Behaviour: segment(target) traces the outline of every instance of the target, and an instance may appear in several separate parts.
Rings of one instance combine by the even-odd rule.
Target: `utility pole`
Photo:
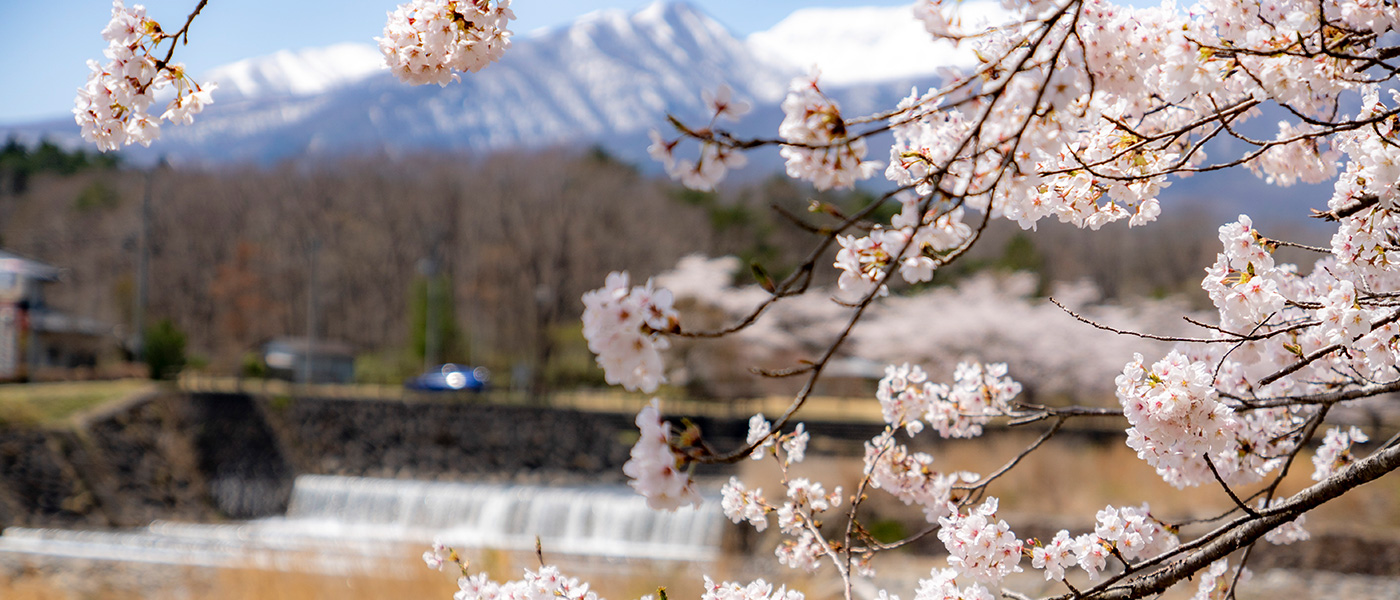
[[[145,186],[140,214],[140,228],[138,244],[137,273],[137,297],[133,307],[133,314],[132,318],[134,333],[132,340],[132,349],[135,360],[141,363],[145,358],[145,313],[148,300],[148,277],[150,245],[151,204],[155,171],[164,163],[163,157],[157,164],[146,171]]]
[[[439,261],[439,243],[441,236],[434,235],[429,256],[420,263],[420,272],[426,277],[425,298],[425,327],[424,370],[426,371],[440,363],[442,341],[440,321],[441,319],[438,295],[440,266]]]
[[[315,357],[315,350],[318,312],[317,277],[317,260],[321,245],[319,238],[312,236],[309,242],[307,251],[309,260],[308,299],[307,314],[306,347],[301,378],[303,384],[312,384],[312,367]]]

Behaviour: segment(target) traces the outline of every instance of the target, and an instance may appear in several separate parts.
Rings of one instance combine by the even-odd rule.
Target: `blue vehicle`
[[[472,367],[448,363],[432,369],[405,382],[405,389],[424,391],[466,391],[479,392],[487,389],[489,382],[489,371],[484,367]]]

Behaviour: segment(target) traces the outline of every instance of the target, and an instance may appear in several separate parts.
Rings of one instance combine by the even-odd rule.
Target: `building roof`
[[[62,271],[55,267],[2,250],[0,250],[0,272],[16,273],[34,279],[45,281],[58,281]]]
[[[264,352],[289,352],[301,354],[305,354],[309,351],[319,355],[338,355],[350,357],[354,356],[353,348],[349,345],[340,341],[317,339],[313,344],[309,344],[306,337],[285,337],[272,339],[264,345]]]

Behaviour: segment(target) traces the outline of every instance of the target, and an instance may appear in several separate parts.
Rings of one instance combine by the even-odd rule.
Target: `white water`
[[[701,561],[717,559],[724,522],[717,498],[709,498],[702,508],[663,512],[647,510],[644,499],[625,486],[548,487],[319,476],[301,476],[296,479],[287,516],[230,524],[193,524],[158,521],[140,530],[112,532],[47,529],[7,528],[0,537],[0,552],[89,559],[200,566],[246,565],[267,568],[351,572],[372,563],[404,557],[412,548],[424,548],[436,537],[454,547],[533,551],[538,535],[544,554],[634,559]]]

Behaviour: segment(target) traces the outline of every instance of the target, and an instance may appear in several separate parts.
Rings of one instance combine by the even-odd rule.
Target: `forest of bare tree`
[[[811,207],[824,202],[835,212],[860,200],[850,195],[818,194],[782,177],[736,185],[717,194],[691,192],[595,151],[581,154],[551,151],[473,157],[356,158],[321,164],[211,170],[122,168],[109,161],[23,171],[22,181],[0,161],[0,247],[66,269],[65,281],[50,288],[49,301],[60,309],[111,324],[118,339],[131,333],[143,194],[151,194],[151,263],[148,320],[169,319],[186,333],[195,362],[216,373],[237,373],[249,354],[272,337],[305,335],[313,258],[316,272],[317,338],[347,342],[361,357],[361,377],[390,383],[423,366],[427,272],[448,284],[438,296],[444,327],[441,359],[487,365],[505,374],[522,364],[538,384],[574,383],[599,378],[577,332],[581,293],[598,286],[609,270],[627,269],[636,277],[650,277],[673,267],[683,254],[734,255],[779,274],[797,262],[812,240],[792,219],[819,225],[829,216]],[[1130,246],[1124,230],[1089,235],[1067,227],[1046,227],[1032,241],[1013,226],[998,227],[957,272],[941,273],[932,285],[950,283],[961,274],[988,268],[1036,271],[1044,283],[1089,279],[1109,302],[1122,297],[1199,293],[1200,275],[1218,250],[1211,214],[1189,212],[1153,225]],[[819,273],[817,281],[831,281],[832,273]]]

